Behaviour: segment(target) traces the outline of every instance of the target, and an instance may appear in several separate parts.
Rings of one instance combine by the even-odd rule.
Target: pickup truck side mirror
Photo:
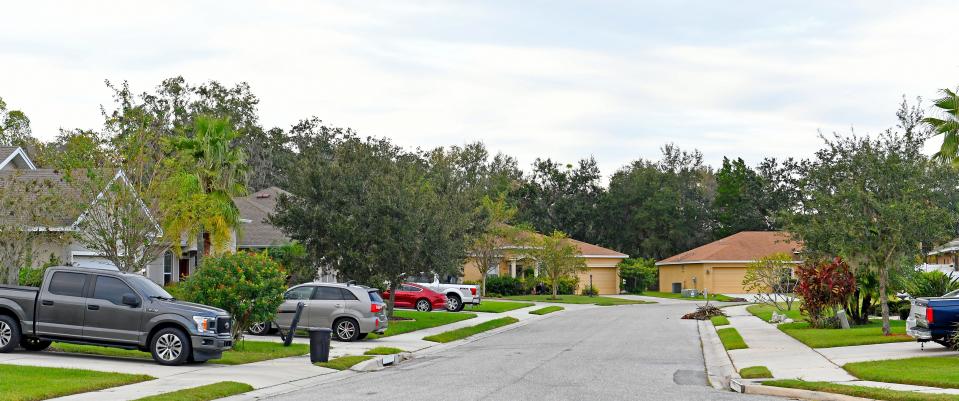
[[[129,293],[122,295],[122,301],[121,299],[122,304],[132,307],[137,307],[140,305],[140,301],[138,297],[136,295]]]

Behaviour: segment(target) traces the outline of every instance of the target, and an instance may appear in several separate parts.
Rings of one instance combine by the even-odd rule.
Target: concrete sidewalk
[[[235,381],[249,384],[257,390],[271,389],[278,390],[285,388],[294,389],[319,381],[328,380],[347,373],[311,365],[308,355],[276,359],[241,365],[196,364],[172,367],[155,364],[152,360],[145,360],[47,352],[34,353],[17,352],[9,354],[0,354],[0,363],[6,364],[84,369],[100,371],[149,375],[158,378],[150,381],[58,398],[56,400],[84,401],[129,400],[224,381]],[[552,315],[531,315],[529,311],[553,304],[536,302],[533,306],[502,313],[476,313],[478,317],[454,323],[399,335],[349,343],[333,342],[331,352],[331,358],[347,355],[362,355],[365,351],[377,347],[394,347],[413,352],[418,351],[427,352],[441,344],[422,340],[423,337],[477,324],[506,316],[512,316],[523,322],[527,322],[547,318]],[[571,311],[598,307],[594,305],[557,304]],[[280,341],[279,336],[246,336],[250,341]],[[296,343],[309,343],[307,338],[295,338]]]

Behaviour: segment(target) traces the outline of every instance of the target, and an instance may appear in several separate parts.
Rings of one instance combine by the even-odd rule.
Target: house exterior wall
[[[586,261],[588,271],[577,274],[579,281],[577,292],[579,293],[589,285],[590,274],[593,274],[593,284],[597,289],[601,295],[614,295],[619,293],[620,287],[619,271],[617,264],[623,260],[622,258],[587,258]],[[469,259],[464,265],[463,276],[463,281],[481,281],[481,275],[476,263],[473,259]],[[510,261],[507,259],[500,262],[498,267],[493,274],[498,274],[502,276],[510,276]],[[517,261],[517,274],[519,275],[522,268],[529,267],[528,259],[521,259]]]
[[[737,294],[748,293],[742,286],[742,281],[746,273],[747,267],[745,263],[691,263],[678,265],[665,265],[659,266],[659,279],[660,291],[671,292],[673,283],[682,283],[682,289],[695,289],[712,293],[730,293]],[[695,285],[692,278],[696,278]]]

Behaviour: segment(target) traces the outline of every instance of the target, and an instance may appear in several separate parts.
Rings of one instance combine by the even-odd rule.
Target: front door
[[[309,314],[308,307],[315,287],[307,285],[293,288],[287,291],[284,295],[284,302],[279,306],[275,321],[281,328],[287,329],[291,326],[299,301],[307,305],[302,312],[297,326],[303,328],[309,327]]]
[[[180,259],[179,262],[179,273],[178,277],[182,279],[184,277],[189,276],[190,273],[189,268],[189,259]]]
[[[337,311],[343,308],[344,303],[340,288],[336,287],[322,286],[317,287],[316,291],[313,295],[313,299],[309,304],[311,327],[320,328],[332,328],[333,319]]]
[[[84,291],[91,276],[87,274],[62,271],[54,273],[49,283],[45,283],[47,289],[40,298],[40,303],[37,307],[36,326],[38,335],[72,337],[78,337],[82,336],[86,306],[86,299],[84,295]]]
[[[87,306],[85,314],[83,335],[87,338],[122,342],[134,344],[139,340],[143,299],[140,303],[140,306],[132,307],[122,303],[123,296],[128,294],[139,297],[128,285],[118,278],[98,275],[94,284],[93,295],[87,299]]]

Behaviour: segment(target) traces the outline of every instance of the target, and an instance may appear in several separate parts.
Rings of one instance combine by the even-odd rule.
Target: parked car
[[[232,319],[224,310],[203,305],[176,300],[162,288],[144,276],[105,270],[70,267],[51,267],[45,272],[41,287],[0,286],[0,353],[12,352],[18,345],[29,351],[41,351],[49,347],[52,341],[85,344],[92,344],[150,352],[157,363],[164,365],[179,365],[191,361],[200,362],[221,357],[223,351],[230,349],[233,344],[231,333]]]
[[[379,294],[377,289],[364,286],[334,283],[307,283],[292,287],[285,292],[284,301],[280,306],[273,322],[260,323],[251,328],[251,334],[264,335],[274,328],[289,330],[293,320],[298,303],[303,302],[305,306],[298,322],[297,329],[331,328],[333,338],[342,341],[353,341],[365,338],[370,332],[383,333],[388,327],[388,320],[385,311],[385,304]]]
[[[447,305],[447,299],[446,295],[439,293],[419,284],[403,283],[396,288],[395,301],[395,308],[412,308],[419,311],[428,312],[434,309],[445,309]],[[387,290],[382,293],[382,298],[387,301],[390,297],[390,292]]]
[[[463,310],[466,304],[480,305],[481,301],[481,297],[478,292],[478,287],[474,285],[459,284],[453,283],[441,283],[438,276],[434,274],[410,277],[409,282],[416,284],[445,295],[446,297],[446,308],[448,311],[455,312]],[[431,276],[433,281],[427,283]]]
[[[950,348],[954,345],[953,336],[959,323],[959,291],[953,291],[941,297],[929,298],[918,298],[911,301],[910,313],[906,321],[906,333],[920,342],[932,341]]]

